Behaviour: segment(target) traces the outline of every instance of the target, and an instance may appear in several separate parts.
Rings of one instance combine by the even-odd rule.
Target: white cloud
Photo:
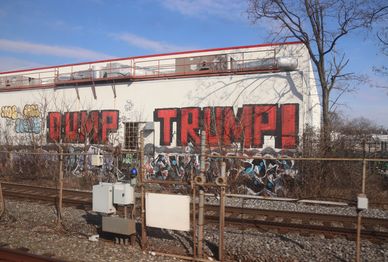
[[[11,57],[0,57],[0,72],[2,72],[14,70],[19,70],[24,69],[38,67],[42,67],[46,65],[42,64],[31,61],[20,59],[15,58]]]
[[[162,0],[161,2],[163,6],[173,11],[177,11],[183,15],[197,17],[208,17],[217,16],[225,19],[232,20],[247,20],[246,17],[248,17],[244,14],[246,11],[248,6],[246,1],[236,0]]]
[[[151,50],[155,52],[170,52],[188,50],[193,49],[193,47],[175,45],[159,41],[157,41],[149,39],[130,33],[124,33],[120,34],[113,34],[113,37],[117,39],[125,42],[129,44],[130,45],[140,48],[148,50]]]
[[[83,26],[79,25],[71,25],[61,20],[54,20],[56,21],[48,22],[48,24],[51,28],[55,28],[57,30],[59,29],[65,31],[81,31],[85,28]]]
[[[70,58],[91,60],[112,58],[111,56],[101,53],[86,49],[75,47],[69,47],[50,45],[41,44],[22,41],[16,41],[4,39],[0,39],[0,50],[8,52],[26,53],[30,54],[41,55],[46,55],[60,57],[65,57]]]

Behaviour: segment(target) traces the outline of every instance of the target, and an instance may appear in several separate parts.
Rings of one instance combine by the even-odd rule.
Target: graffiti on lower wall
[[[146,177],[151,178],[163,180],[176,180],[174,179],[186,180],[190,178],[191,174],[199,174],[199,156],[182,153],[159,153],[156,157],[146,156],[145,163],[145,169]]]
[[[85,152],[83,148],[79,148],[70,146],[68,150],[69,155],[65,159],[64,164],[64,168],[65,174],[77,176],[82,176],[86,174],[93,174],[98,175],[102,177],[107,178],[115,171],[114,160],[113,156],[102,150],[94,146],[90,146],[86,152]],[[99,154],[103,155],[103,161],[102,165],[97,167],[92,165],[92,155],[96,155],[94,154]],[[88,155],[82,155],[82,153],[86,153]]]
[[[221,161],[226,161],[226,174],[230,191],[245,194],[275,196],[285,196],[287,193],[287,181],[294,179],[298,173],[294,160],[288,160],[286,155],[277,153],[271,148],[266,148],[253,154],[239,154],[229,153],[224,157],[213,151],[212,157],[206,157],[205,168],[206,181],[214,182],[221,172],[220,165]],[[145,171],[146,179],[157,180],[172,180],[189,181],[191,176],[200,175],[200,158],[198,154],[184,153],[166,153],[158,152],[155,157],[148,155],[145,156]],[[277,157],[287,158],[280,160]]]
[[[297,176],[298,171],[295,165],[295,161],[286,159],[288,157],[284,155],[279,155],[270,148],[266,148],[260,153],[253,155],[251,159],[248,157],[242,160],[238,160],[231,158],[226,158],[226,168],[228,171],[228,183],[233,186],[238,193],[254,195],[279,196],[287,196],[287,181],[292,180]],[[275,159],[278,157],[282,157],[284,159]],[[231,154],[229,155],[233,156],[235,155]],[[260,159],[261,156],[264,159]]]
[[[116,133],[119,125],[119,110],[104,110],[98,111],[96,110],[87,112],[88,111],[67,112],[63,113],[57,112],[49,112],[47,118],[47,129],[48,127],[47,138],[47,142],[57,142],[61,141],[68,143],[84,143],[87,138],[88,138],[91,144],[104,144],[108,142],[109,134]]]
[[[195,145],[200,145],[200,134],[199,130],[204,129],[207,135],[207,141],[210,146],[215,146],[220,144],[227,146],[233,143],[240,143],[246,148],[262,148],[264,143],[264,136],[269,135],[275,137],[275,148],[290,149],[296,148],[297,143],[299,118],[299,104],[269,104],[267,105],[244,105],[237,110],[236,115],[232,107],[205,107],[202,109],[199,107],[171,108],[155,109],[154,114],[154,121],[160,122],[160,145],[168,146],[172,144],[173,130],[173,123],[176,122],[177,146],[184,146],[191,142]]]
[[[21,111],[16,105],[8,106],[2,106],[0,109],[0,117],[8,120],[14,127],[16,133],[30,133],[37,134],[41,133],[42,128],[41,125],[41,113],[38,104],[26,104]]]

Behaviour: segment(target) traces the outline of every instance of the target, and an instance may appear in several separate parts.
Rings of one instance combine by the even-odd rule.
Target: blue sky
[[[117,57],[123,57],[188,50],[268,43],[266,33],[271,24],[253,25],[247,18],[247,2],[240,0],[95,0],[0,0],[0,71],[25,68],[72,63]],[[388,128],[388,89],[375,88],[365,84],[357,84],[357,92],[344,94],[341,98],[339,109],[350,118],[362,116]],[[388,59],[380,54],[374,33],[353,35],[342,42],[340,48],[346,49],[346,55],[351,59],[346,71],[361,74],[367,74],[374,83],[388,86],[387,79],[372,72],[372,67],[386,64]]]

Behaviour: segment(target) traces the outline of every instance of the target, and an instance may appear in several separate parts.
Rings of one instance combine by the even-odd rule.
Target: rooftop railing
[[[18,72],[0,75],[0,92],[5,92],[30,89],[53,88],[63,86],[82,86],[112,83],[116,83],[124,81],[135,81],[165,78],[200,77],[205,76],[235,74],[264,73],[295,70],[297,67],[297,60],[293,58],[281,57],[277,57],[275,49],[266,50],[239,52],[229,52],[195,55],[197,56],[155,57],[152,59],[137,58],[117,59],[113,61],[99,62],[66,66],[61,66],[44,69],[37,69],[28,71]]]

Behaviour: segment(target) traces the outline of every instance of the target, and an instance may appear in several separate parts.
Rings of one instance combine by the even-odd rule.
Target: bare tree
[[[381,52],[384,56],[388,56],[388,26],[386,26],[382,28],[382,30],[377,33],[378,43],[380,47]],[[376,73],[382,76],[388,77],[388,70],[387,66],[384,65],[380,67],[375,67],[373,68]],[[384,88],[388,88],[387,86],[378,86]]]
[[[330,137],[330,92],[336,87],[337,81],[350,75],[343,71],[349,62],[344,52],[339,51],[337,47],[338,43],[350,34],[356,31],[371,28],[372,25],[387,14],[388,10],[388,5],[386,1],[368,0],[270,0],[249,0],[248,14],[253,22],[264,21],[273,23],[271,34],[276,41],[286,41],[292,39],[296,39],[302,42],[306,46],[318,76],[322,95],[322,121],[321,134],[323,145],[329,145]]]

